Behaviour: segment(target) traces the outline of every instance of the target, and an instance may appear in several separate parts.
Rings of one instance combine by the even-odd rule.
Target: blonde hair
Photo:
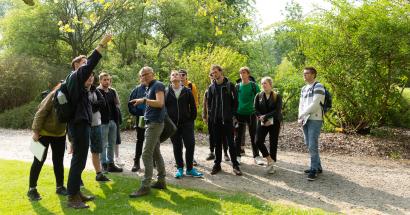
[[[110,77],[108,78],[112,77],[106,72],[102,71],[99,75],[99,80],[100,80],[104,77]]]
[[[145,71],[149,72],[154,73],[154,71],[151,67],[147,66],[145,66],[142,68],[141,69],[139,72],[139,74],[140,74]]]
[[[239,72],[243,71],[247,71],[248,74],[250,74],[250,70],[249,67],[244,66],[246,67],[241,67],[239,70]]]
[[[273,79],[270,77],[268,76],[266,76],[261,79],[261,84],[266,81],[270,84],[271,87],[273,87]]]

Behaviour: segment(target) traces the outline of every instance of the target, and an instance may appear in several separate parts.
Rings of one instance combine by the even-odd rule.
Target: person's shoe
[[[240,154],[241,156],[245,156],[246,155],[244,147],[241,147]]]
[[[107,173],[108,171],[108,165],[105,163],[104,163],[100,166],[102,166],[102,171],[103,173]]]
[[[260,165],[264,165],[264,163],[261,157],[259,156],[255,157],[254,160],[255,164]]]
[[[75,194],[77,195],[68,195],[68,199],[67,206],[71,208],[78,209],[90,208],[89,207],[89,206],[82,201],[79,195],[80,194]]]
[[[273,164],[269,164],[267,167],[267,173],[270,174],[274,174],[275,172],[274,164],[272,163]]]
[[[140,188],[129,195],[130,198],[135,198],[147,195],[150,193],[150,187],[146,187],[144,186]]]
[[[158,189],[166,189],[166,183],[163,179],[163,181],[157,181],[151,185],[151,188]]]
[[[237,156],[237,161],[239,166],[241,162],[241,156]]]
[[[113,163],[109,163],[111,164],[108,164],[108,172],[123,172],[123,169],[122,168],[117,166]]]
[[[193,166],[198,166],[198,163],[194,158],[193,162]]]
[[[234,166],[233,169],[233,173],[234,171],[235,175],[240,176],[242,176],[242,173],[239,167],[240,166]]]
[[[27,192],[27,196],[29,197],[30,201],[37,201],[41,200],[41,197],[37,190],[38,189],[32,189]]]
[[[138,172],[136,171],[140,170],[140,164],[139,159],[138,161],[134,161],[134,164],[131,170],[133,172]]]
[[[210,174],[213,175],[214,175],[221,171],[222,170],[220,165],[214,165]]]
[[[215,154],[211,152],[212,153],[209,153],[208,157],[206,159],[208,162],[210,160],[214,160],[215,158]]]
[[[197,178],[203,177],[203,174],[199,172],[194,168],[190,169],[192,170],[186,170],[186,175],[189,176]]]
[[[96,175],[96,181],[104,182],[109,181],[110,181],[110,179],[102,173],[100,173]]]
[[[56,193],[59,195],[67,196],[67,189],[63,186],[59,187],[56,188]]]
[[[226,161],[230,161],[230,157],[226,154],[224,156],[224,160]]]
[[[309,181],[313,181],[317,178],[317,174],[315,170],[313,170],[309,172],[307,179]]]
[[[84,194],[80,191],[79,190],[78,194],[82,202],[85,202],[94,200],[96,198],[93,196],[88,196]]]
[[[176,174],[175,173],[175,178],[179,179],[183,177],[183,168],[178,168]]]
[[[306,169],[305,171],[304,169],[304,173],[309,174],[311,170],[310,169]],[[318,169],[317,173],[320,174],[324,171],[322,169]]]

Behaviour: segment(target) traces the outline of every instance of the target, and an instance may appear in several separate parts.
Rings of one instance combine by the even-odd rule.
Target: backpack
[[[324,103],[320,103],[320,104],[322,107],[323,113],[326,114],[332,107],[332,96],[330,92],[324,87],[325,91],[325,96]],[[318,83],[320,82],[315,82],[313,86],[313,91],[314,93],[314,88],[317,83]]]
[[[69,95],[67,82],[70,76],[71,75],[69,75],[56,92],[54,96],[53,103],[54,109],[56,110],[57,118],[60,123],[67,123],[74,118],[75,112],[76,109],[71,100]]]

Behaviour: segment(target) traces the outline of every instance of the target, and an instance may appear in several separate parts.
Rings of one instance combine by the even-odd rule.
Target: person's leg
[[[29,184],[29,188],[31,189],[35,189],[36,188],[38,179],[43,165],[46,159],[47,155],[47,153],[50,142],[48,137],[42,136],[44,137],[40,137],[39,142],[41,144],[46,147],[45,152],[41,161],[39,161],[35,156],[30,170]]]
[[[192,162],[193,162],[194,153],[195,149],[195,145],[194,126],[194,122],[188,122],[183,125],[182,134],[183,142],[186,150],[185,151],[185,157],[187,169],[187,171],[192,170],[193,166]]]
[[[259,151],[255,141],[256,129],[256,116],[257,115],[253,114],[249,116],[247,120],[248,127],[248,131],[250,136],[252,149],[253,155],[254,159],[255,158],[259,156]]]
[[[51,145],[52,155],[53,167],[56,180],[56,187],[63,187],[64,183],[64,164],[63,164],[65,148],[65,144],[66,136],[62,136],[64,137],[53,137],[52,140]]]
[[[157,181],[160,182],[165,183],[166,172],[165,167],[164,161],[160,151],[160,146],[159,137],[156,145],[154,149],[153,155],[153,159],[155,162],[157,166],[156,165],[157,173]]]
[[[208,130],[209,136],[210,152],[213,153],[214,153],[215,147],[214,132],[212,127],[213,125],[213,124],[208,118]]]
[[[135,172],[139,170],[140,168],[140,160],[142,152],[143,144],[144,140],[144,136],[145,130],[144,128],[137,127],[136,129],[137,137],[136,144],[136,148],[134,160],[134,164],[132,168],[132,171]]]
[[[268,131],[267,127],[258,125],[260,126],[257,127],[256,142],[256,144],[258,148],[261,152],[263,157],[266,158],[269,156],[269,153],[267,149],[265,144],[264,144],[266,136],[268,132]]]
[[[269,127],[270,152],[270,155],[273,161],[277,162],[277,155],[278,141],[280,130],[280,121],[274,121],[274,124],[270,126]]]
[[[222,136],[226,138],[229,149],[229,152],[231,157],[231,161],[233,166],[238,166],[239,164],[236,158],[237,153],[236,146],[234,142],[233,137],[231,130],[233,126],[232,122],[224,122],[224,123],[221,130],[222,130]]]
[[[101,129],[102,147],[102,152],[100,156],[100,160],[103,166],[106,167],[108,165],[107,154],[107,148],[109,144],[108,142],[109,124],[103,124],[101,125]]]
[[[177,165],[178,170],[179,169],[184,167],[183,154],[183,148],[182,137],[182,133],[183,127],[179,127],[174,135],[170,138],[172,143],[174,156],[175,161]]]
[[[235,143],[237,154],[235,154],[239,157],[241,157],[241,152],[242,142],[244,142],[245,133],[246,125],[246,116],[240,115],[237,116],[238,123],[238,127],[236,128]]]
[[[214,162],[214,166],[216,167],[220,167],[220,165],[222,158],[222,140],[223,142],[222,130],[223,128],[222,123],[215,123],[213,126],[214,137],[215,143],[215,152],[216,158]]]
[[[309,140],[309,151],[311,158],[311,170],[316,171],[316,172],[320,169],[321,169],[320,163],[319,148],[318,150],[319,142],[318,144],[321,129],[322,125],[322,121],[318,120],[310,120],[306,123],[308,124],[309,134],[308,136]]]
[[[112,120],[110,120],[109,123],[108,141],[107,152],[107,160],[109,164],[113,164],[114,162],[114,148],[116,144],[117,138],[117,127],[116,123]]]

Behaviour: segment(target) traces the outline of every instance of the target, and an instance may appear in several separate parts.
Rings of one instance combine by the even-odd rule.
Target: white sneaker
[[[237,156],[237,161],[239,165],[241,162],[241,157],[239,156]]]
[[[263,165],[266,163],[264,163],[262,158],[259,156],[255,157],[254,160],[255,164],[259,165]]]
[[[270,174],[274,174],[275,172],[275,168],[273,163],[267,166],[267,173]]]

